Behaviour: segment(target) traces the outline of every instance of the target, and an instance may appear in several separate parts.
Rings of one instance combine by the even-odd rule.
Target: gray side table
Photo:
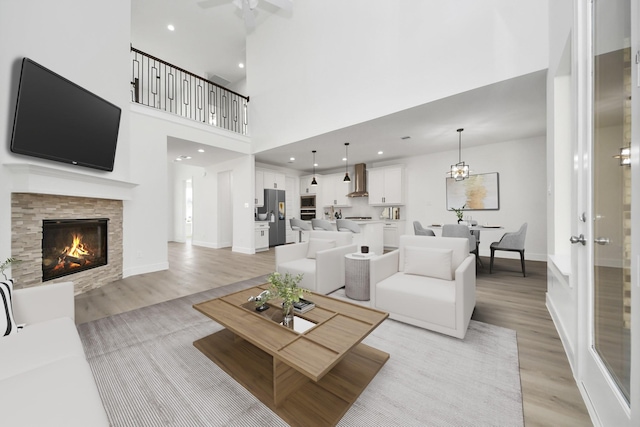
[[[347,254],[345,257],[345,293],[348,298],[365,301],[370,299],[370,286],[369,261],[373,255],[365,257],[360,257],[353,254]]]

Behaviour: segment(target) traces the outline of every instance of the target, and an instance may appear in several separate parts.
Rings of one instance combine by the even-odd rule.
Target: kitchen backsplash
[[[404,219],[402,215],[404,214],[402,207],[381,207],[369,206],[367,198],[351,198],[352,207],[335,208],[335,212],[341,210],[343,218],[350,217],[370,217],[373,219]],[[323,214],[329,212],[330,214],[330,208],[319,208]],[[394,218],[394,216],[398,216],[398,218]]]

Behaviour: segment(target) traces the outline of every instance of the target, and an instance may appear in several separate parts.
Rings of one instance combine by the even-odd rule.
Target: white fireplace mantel
[[[21,193],[33,193],[82,197],[88,197],[117,200],[132,200],[132,190],[139,184],[91,175],[34,164],[22,163],[5,163],[4,166],[10,170],[12,175],[12,192]]]

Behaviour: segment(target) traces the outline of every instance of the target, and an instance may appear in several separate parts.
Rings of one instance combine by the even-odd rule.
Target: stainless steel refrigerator
[[[284,245],[286,242],[286,215],[285,194],[285,190],[268,189],[264,189],[264,206],[258,208],[258,213],[267,213],[267,219],[269,223],[269,246],[271,247],[279,245]]]

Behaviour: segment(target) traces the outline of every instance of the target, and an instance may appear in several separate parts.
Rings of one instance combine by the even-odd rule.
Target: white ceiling
[[[444,151],[457,150],[458,136],[456,129],[463,128],[462,139],[463,159],[465,147],[542,136],[546,134],[546,70],[477,89],[333,132],[256,154],[256,162],[286,167],[310,173],[312,169],[312,150],[317,150],[318,172],[341,168],[344,164],[345,142],[349,142],[349,164],[374,162]],[[241,12],[228,0],[132,0],[132,46],[189,70],[205,70],[205,77],[218,76],[234,84],[244,79],[246,70],[238,67],[239,62],[245,62],[245,30]],[[190,165],[205,166],[228,160],[239,155],[230,151],[205,147],[187,141],[171,138],[168,142],[168,159],[172,161],[179,155],[191,155]],[[278,9],[264,1],[260,1],[257,8],[256,26],[268,18],[281,19]],[[172,32],[167,29],[169,23],[177,28]],[[206,153],[197,153],[197,148],[205,148]],[[404,136],[410,136],[410,140],[400,140]],[[290,162],[289,157],[295,157],[296,161]],[[376,153],[380,150],[385,153],[381,156]]]

